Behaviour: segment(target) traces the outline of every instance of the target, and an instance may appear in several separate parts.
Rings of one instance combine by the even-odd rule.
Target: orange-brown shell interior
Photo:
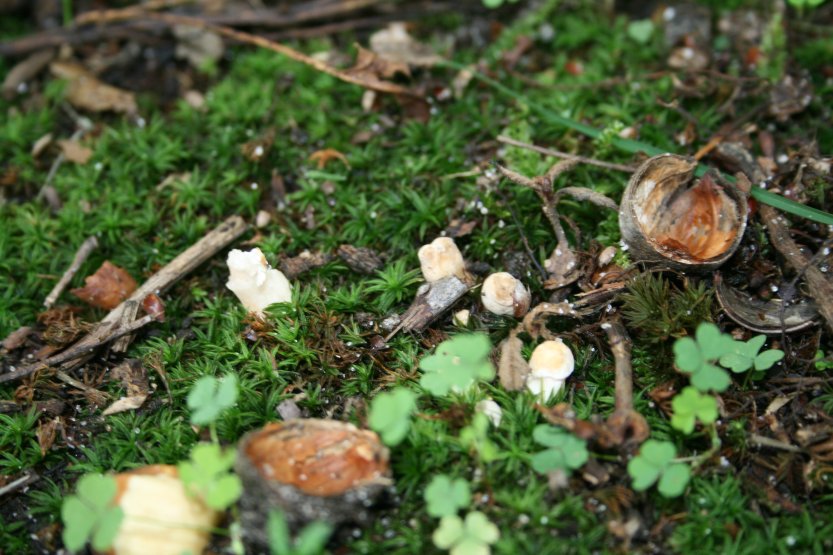
[[[388,463],[387,450],[381,445],[376,434],[340,422],[317,420],[297,420],[284,423],[269,424],[251,437],[244,449],[244,453],[263,478],[291,485],[308,494],[322,496],[339,495],[353,488],[377,481],[388,473]]]

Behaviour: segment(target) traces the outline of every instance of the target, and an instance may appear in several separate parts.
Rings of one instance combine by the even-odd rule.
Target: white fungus
[[[526,379],[526,387],[529,391],[545,400],[558,392],[563,386],[565,381],[573,372],[575,363],[573,353],[560,339],[546,341],[537,346],[533,352],[529,362],[530,372]]]
[[[230,252],[227,259],[230,275],[226,285],[238,298],[246,309],[253,312],[260,313],[271,304],[291,301],[291,285],[283,273],[278,270],[270,268],[263,254],[259,248],[255,248],[247,252],[235,249]]]
[[[507,272],[500,272],[489,275],[484,282],[481,291],[481,299],[486,309],[496,315],[521,317],[528,311],[530,304],[530,293],[523,283]]]
[[[480,401],[475,405],[475,411],[483,414],[487,416],[494,427],[499,427],[502,419],[502,410],[498,404],[493,400],[488,398]]]
[[[462,280],[466,279],[465,263],[461,253],[452,239],[447,237],[439,237],[429,244],[421,246],[418,253],[422,274],[428,283],[436,282],[448,277],[455,276]]]

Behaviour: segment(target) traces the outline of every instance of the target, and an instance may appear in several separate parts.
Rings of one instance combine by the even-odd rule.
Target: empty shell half
[[[740,244],[746,226],[747,204],[744,194],[716,174],[706,173],[700,180],[693,177],[698,163],[692,159],[672,154],[664,154],[647,159],[630,179],[620,205],[619,221],[621,233],[635,260],[676,269],[708,270],[716,268],[729,259]]]

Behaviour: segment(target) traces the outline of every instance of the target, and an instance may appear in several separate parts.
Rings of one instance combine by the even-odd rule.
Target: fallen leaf
[[[23,345],[26,340],[32,332],[32,327],[28,326],[22,326],[8,335],[2,342],[3,349],[10,351],[18,348]]]
[[[47,133],[38,139],[33,145],[31,150],[31,154],[33,158],[38,158],[43,152],[52,142],[53,137],[51,133]]]
[[[122,385],[126,390],[129,397],[134,397],[143,395],[147,396],[149,389],[146,371],[141,361],[137,359],[128,359],[111,370],[111,379],[120,381]]]
[[[36,434],[42,457],[45,456],[55,442],[57,430],[62,426],[61,418],[57,417],[39,424]]]
[[[158,295],[151,293],[144,298],[142,302],[142,308],[146,314],[152,315],[159,322],[165,322],[165,308],[164,304]]]
[[[368,83],[367,88],[374,89],[370,84],[392,76],[399,73],[410,76],[410,69],[407,63],[399,61],[394,61],[383,58],[379,56],[375,53],[360,46],[357,46],[357,56],[354,66],[344,71],[345,74],[362,81]]]
[[[369,39],[370,49],[380,57],[394,64],[401,64],[405,66],[428,67],[432,66],[439,62],[442,58],[435,54],[430,47],[414,39],[407,31],[405,24],[401,22],[392,22],[388,27],[373,34]],[[406,68],[406,74],[410,72]]]
[[[118,413],[138,409],[144,402],[147,399],[148,395],[137,395],[139,396],[123,397],[114,402],[102,412],[103,417]]]
[[[84,287],[71,290],[71,293],[87,303],[95,307],[110,310],[116,307],[132,293],[137,287],[136,281],[124,270],[106,260],[99,269],[92,275],[86,278]]]
[[[501,352],[498,367],[498,373],[501,385],[505,389],[509,391],[515,391],[523,389],[527,376],[530,372],[530,368],[527,362],[522,356],[521,351],[523,345],[522,341],[518,338],[514,331],[501,343]]]
[[[559,244],[548,259],[547,258],[544,265],[549,275],[543,286],[547,289],[557,289],[573,283],[580,277],[579,266],[576,256],[567,244]]]
[[[75,107],[80,109],[94,112],[111,111],[132,114],[137,112],[137,105],[133,93],[112,86],[104,83],[80,65],[73,62],[60,61],[51,63],[50,69],[56,77],[67,80],[68,84],[65,93],[66,100]]]
[[[315,162],[318,169],[322,169],[332,160],[337,160],[342,162],[349,168],[350,166],[349,161],[343,153],[331,148],[326,148],[314,152],[307,158],[311,161]]]
[[[87,163],[93,154],[92,150],[82,145],[78,141],[72,140],[59,140],[58,144],[64,156],[68,161],[82,165]]]

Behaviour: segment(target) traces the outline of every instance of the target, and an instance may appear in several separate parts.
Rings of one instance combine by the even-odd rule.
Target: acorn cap
[[[622,236],[634,260],[680,270],[710,270],[718,267],[730,258],[740,244],[746,226],[747,206],[745,195],[717,174],[707,173],[700,179],[694,179],[697,162],[693,159],[671,154],[664,154],[647,159],[631,177],[620,204],[619,223]]]
[[[109,553],[116,555],[179,555],[188,552],[198,555],[202,553],[210,541],[211,530],[220,518],[220,513],[206,506],[199,498],[187,494],[176,467],[169,465],[151,465],[115,475],[117,494],[113,502],[124,511],[124,517]]]
[[[465,263],[461,253],[453,240],[448,237],[438,237],[429,244],[421,246],[418,253],[422,274],[428,283],[436,282],[448,277],[455,276],[465,283],[468,279],[465,267]]]
[[[350,521],[361,523],[368,519],[367,509],[391,482],[387,450],[374,432],[359,429],[351,424],[331,420],[309,419],[294,419],[289,421],[269,424],[244,436],[239,443],[235,468],[243,483],[244,491],[241,501],[241,521],[246,539],[260,546],[267,545],[266,521],[270,510],[279,509],[283,511],[290,526],[295,529],[317,519],[336,525]]]
[[[507,272],[498,272],[488,276],[482,285],[481,294],[481,299],[484,306],[488,311],[495,315],[521,317],[527,313],[531,300],[530,293],[523,283]]]

